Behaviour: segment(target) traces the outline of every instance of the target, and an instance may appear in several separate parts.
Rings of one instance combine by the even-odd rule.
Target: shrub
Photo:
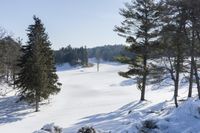
[[[42,127],[42,129],[38,131],[33,132],[35,133],[62,133],[62,128],[58,127],[60,126],[55,126],[53,122],[52,124],[48,124]]]
[[[77,133],[97,133],[93,127],[81,127],[83,128],[79,129]]]
[[[142,127],[140,128],[140,132],[143,133],[149,133],[151,130],[156,129],[159,127],[155,124],[157,124],[157,121],[153,120],[146,120],[142,123]]]

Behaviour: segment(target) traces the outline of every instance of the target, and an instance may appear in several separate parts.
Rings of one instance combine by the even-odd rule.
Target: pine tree
[[[152,46],[155,45],[155,41],[157,36],[156,31],[157,21],[158,17],[158,13],[156,9],[156,5],[153,0],[132,0],[132,2],[130,3],[126,3],[125,6],[126,8],[120,10],[120,14],[126,19],[122,22],[122,26],[118,26],[114,29],[119,33],[119,35],[126,38],[126,42],[132,45],[126,49],[130,51],[136,55],[132,58],[125,57],[120,59],[123,62],[125,62],[130,64],[129,71],[125,72],[120,72],[120,75],[126,77],[131,78],[131,76],[136,76],[138,87],[141,91],[141,96],[140,100],[145,100],[145,92],[147,81],[148,76],[150,72],[152,66],[151,65],[148,61],[151,57],[151,52],[150,47],[154,47]]]
[[[187,26],[185,29],[185,33],[187,37],[188,46],[190,59],[190,71],[189,86],[188,97],[191,97],[192,95],[193,81],[193,77],[195,77],[197,88],[197,90],[199,98],[200,100],[200,87],[198,69],[198,59],[199,49],[199,45],[200,37],[199,39],[200,23],[200,13],[199,15],[200,9],[200,0],[191,1],[189,0],[183,0],[182,3],[182,4],[185,8],[187,12]]]
[[[190,14],[188,15],[191,17],[189,17],[192,24],[192,40],[191,38],[192,42],[194,51],[194,57],[195,59],[193,60],[194,72],[195,77],[197,86],[198,97],[200,100],[200,84],[199,80],[200,78],[198,73],[199,63],[198,65],[199,60],[198,56],[200,52],[199,50],[200,44],[200,0],[192,1],[192,2],[188,0],[186,0],[186,3],[190,10]]]
[[[55,68],[53,52],[50,47],[51,45],[50,41],[48,40],[48,36],[45,32],[45,28],[40,19],[34,16],[33,18],[34,20],[34,24],[29,26],[27,31],[28,39],[27,45],[22,47],[23,55],[20,60],[19,66],[21,67],[21,70],[18,75],[16,82],[15,82],[20,92],[20,94],[22,98],[21,99],[25,100],[31,103],[35,103],[35,105],[36,113],[39,109],[39,102],[43,100],[48,98],[50,95],[58,93],[60,90],[59,86],[61,85],[58,81],[58,77],[56,74],[56,68]]]
[[[184,7],[182,1],[167,0],[162,4],[163,9],[161,14],[162,18],[161,20],[163,25],[160,33],[161,37],[161,42],[159,43],[163,44],[162,48],[163,54],[162,54],[164,58],[163,59],[165,69],[169,74],[174,86],[174,102],[176,107],[178,107],[178,101],[177,97],[178,97],[179,84],[181,79],[180,78],[180,74],[185,71],[184,68],[185,68],[184,64],[186,55],[186,38],[184,30],[186,25],[186,12]],[[167,76],[166,72],[163,76]]]

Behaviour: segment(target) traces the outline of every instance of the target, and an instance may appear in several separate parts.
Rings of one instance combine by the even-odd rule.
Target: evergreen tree
[[[185,33],[187,37],[188,46],[190,59],[190,71],[189,86],[188,97],[191,97],[192,95],[193,81],[193,77],[195,76],[196,83],[197,85],[197,89],[199,98],[200,100],[200,87],[198,71],[198,59],[197,57],[199,53],[199,45],[200,37],[199,39],[200,23],[200,13],[199,15],[200,9],[200,0],[191,1],[189,0],[183,0],[182,3],[184,4],[181,4],[185,7],[187,15],[187,28],[185,25]]]
[[[115,29],[119,34],[121,36],[126,38],[126,42],[130,43],[132,45],[127,49],[129,50],[135,54],[135,58],[128,58],[126,57],[122,59],[122,62],[125,62],[130,64],[129,71],[125,72],[120,72],[120,75],[126,77],[130,78],[132,76],[136,76],[138,85],[138,87],[141,91],[141,100],[145,100],[145,92],[147,81],[147,76],[149,75],[152,68],[151,64],[147,62],[151,57],[151,52],[150,48],[154,46],[157,35],[156,32],[158,13],[156,9],[156,5],[153,0],[132,0],[131,3],[127,3],[125,4],[126,8],[120,10],[120,14],[126,19],[122,22],[122,26],[116,27]]]
[[[162,44],[162,54],[164,58],[162,59],[164,63],[163,67],[165,68],[166,72],[167,72],[169,73],[170,77],[173,82],[174,88],[174,102],[177,108],[178,106],[178,98],[177,100],[178,94],[179,86],[181,78],[180,79],[180,74],[184,72],[185,67],[184,64],[187,53],[186,47],[187,41],[184,30],[186,25],[186,11],[183,5],[182,1],[166,0],[162,5],[163,9],[162,10],[161,16],[162,26],[163,24],[160,36],[161,34],[161,39],[160,43]],[[166,73],[162,75],[167,77],[167,73]]]
[[[23,100],[25,100],[31,103],[35,103],[35,105],[36,113],[39,109],[39,102],[43,100],[43,99],[47,99],[50,95],[58,93],[60,90],[59,86],[61,85],[58,81],[58,77],[56,74],[56,68],[55,68],[53,52],[50,47],[51,45],[50,41],[48,40],[48,36],[45,32],[45,28],[40,19],[34,16],[33,18],[34,20],[34,24],[29,26],[27,32],[28,30],[28,41],[26,46],[23,46],[22,51],[23,51],[23,55],[20,60],[19,66],[21,67],[21,70],[18,75],[16,82],[15,82],[19,90]]]

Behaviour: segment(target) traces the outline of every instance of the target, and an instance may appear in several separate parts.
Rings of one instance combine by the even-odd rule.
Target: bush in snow
[[[41,130],[34,132],[35,133],[62,133],[62,128],[58,126],[55,126],[53,122],[52,124],[48,124],[42,127]]]
[[[150,130],[156,129],[159,127],[155,124],[158,123],[154,120],[144,120],[146,121],[142,122],[142,127],[140,128],[140,132],[143,133],[148,133],[152,131]]]
[[[93,127],[81,127],[83,128],[79,129],[77,133],[97,133]]]

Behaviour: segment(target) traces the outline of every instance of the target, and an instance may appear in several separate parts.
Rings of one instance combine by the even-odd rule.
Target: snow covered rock
[[[62,128],[58,126],[55,126],[54,123],[50,123],[52,124],[48,124],[42,127],[41,130],[33,132],[34,133],[62,133]]]

